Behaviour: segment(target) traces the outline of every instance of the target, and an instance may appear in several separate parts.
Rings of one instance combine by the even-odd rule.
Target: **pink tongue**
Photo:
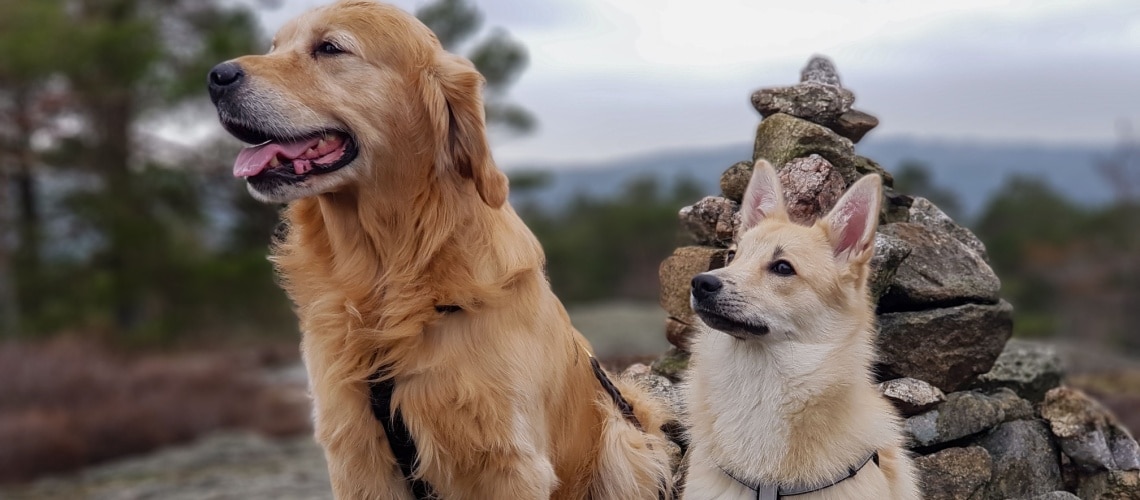
[[[299,157],[309,149],[316,146],[319,141],[319,137],[288,143],[270,142],[261,145],[246,147],[241,150],[235,160],[233,173],[234,177],[243,178],[255,176],[269,168],[270,162],[277,156],[283,156],[288,161]]]

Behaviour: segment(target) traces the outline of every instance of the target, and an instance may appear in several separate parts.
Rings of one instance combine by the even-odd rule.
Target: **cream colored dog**
[[[870,175],[855,183],[827,216],[809,228],[790,222],[784,206],[781,185],[771,164],[758,160],[744,198],[734,257],[726,267],[694,277],[691,304],[708,328],[695,340],[688,391],[691,443],[684,499],[774,499],[794,495],[798,499],[914,499],[920,497],[911,460],[903,449],[898,416],[873,385],[870,368],[874,355],[874,311],[867,287],[881,198],[881,179]]]
[[[444,51],[430,30],[410,15],[394,7],[370,1],[346,0],[310,12],[281,27],[268,54],[242,57],[216,66],[210,75],[210,93],[224,128],[250,145],[239,154],[233,169],[256,199],[287,204],[288,237],[274,248],[273,259],[301,320],[303,357],[311,380],[316,438],[325,449],[334,493],[338,498],[378,500],[436,497],[449,500],[654,499],[671,487],[662,409],[639,388],[615,380],[623,398],[591,364],[588,347],[545,280],[543,249],[507,202],[507,179],[493,163],[484,129],[483,79],[469,61]],[[401,418],[414,444],[414,458],[399,461],[381,420],[385,414]]]

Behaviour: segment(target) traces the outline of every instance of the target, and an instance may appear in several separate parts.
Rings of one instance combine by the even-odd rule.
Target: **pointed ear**
[[[472,180],[482,200],[491,208],[498,208],[506,201],[508,190],[508,178],[496,167],[490,153],[485,131],[484,104],[481,96],[484,80],[469,60],[441,51],[435,65],[426,79],[424,91],[432,128],[436,138],[436,166],[440,173],[450,169],[458,173],[463,178]]]
[[[863,177],[851,186],[825,218],[832,247],[835,256],[847,261],[869,259],[874,247],[874,236],[877,228],[882,197],[882,181],[878,175],[872,174]]]
[[[775,216],[787,217],[779,179],[774,168],[768,161],[761,159],[755,162],[752,175],[743,197],[741,209],[741,224],[738,234],[742,234],[755,226],[764,219]]]

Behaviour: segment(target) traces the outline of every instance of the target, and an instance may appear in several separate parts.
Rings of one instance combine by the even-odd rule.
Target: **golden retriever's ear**
[[[472,179],[481,198],[489,207],[498,208],[505,202],[508,192],[508,179],[495,165],[490,153],[485,131],[484,107],[481,95],[484,79],[468,60],[445,52],[441,52],[425,87],[425,98],[436,138],[436,165],[441,174],[448,169],[452,169],[464,178]]]

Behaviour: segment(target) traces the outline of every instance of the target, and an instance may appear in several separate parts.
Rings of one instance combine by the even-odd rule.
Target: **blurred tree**
[[[1140,351],[1140,341],[1134,333],[1140,326],[1140,259],[1135,258],[1140,252],[1140,207],[1122,201],[1098,208],[1079,205],[1041,179],[1015,176],[1009,179],[984,208],[976,224],[976,232],[986,243],[992,266],[1002,279],[1003,293],[1016,307],[1015,331],[1018,335],[1041,336],[1062,335]]]
[[[517,133],[530,132],[536,125],[536,121],[532,114],[520,106],[507,101],[506,96],[508,89],[517,79],[528,64],[527,52],[524,46],[512,39],[505,30],[496,27],[486,36],[474,42],[467,56],[487,80],[485,95],[486,118],[489,124],[503,126],[509,131]],[[422,7],[416,11],[416,16],[436,34],[445,49],[455,52],[478,32],[483,22],[483,16],[477,8],[466,0],[437,0]]]
[[[67,55],[71,40],[65,27],[64,6],[61,0],[44,0],[36,2],[22,1],[0,3],[0,60],[0,334],[13,334],[19,329],[21,308],[35,310],[38,305],[34,296],[20,298],[14,272],[34,274],[39,268],[41,213],[33,169],[39,164],[42,150],[33,144],[33,137],[47,133],[64,107],[64,90],[59,79],[62,70],[75,60]],[[15,204],[8,198],[15,192]],[[14,240],[19,242],[18,248],[14,248]]]
[[[84,167],[98,175],[104,184],[88,214],[106,242],[97,260],[108,268],[111,300],[116,324],[123,329],[139,325],[148,281],[161,273],[169,226],[156,217],[154,202],[160,199],[145,190],[148,186],[134,173],[147,167],[147,159],[140,156],[136,147],[150,144],[143,133],[135,128],[139,119],[168,110],[184,100],[204,94],[203,76],[215,62],[253,50],[257,41],[256,21],[247,9],[223,6],[220,2],[193,0],[84,0],[71,4],[72,35],[80,64],[69,73],[86,125],[83,136]]]
[[[163,302],[153,285],[170,267],[171,255],[189,250],[177,242],[185,230],[171,219],[193,222],[200,218],[193,180],[169,170],[168,149],[140,125],[168,116],[179,104],[204,95],[203,74],[217,61],[253,50],[259,34],[251,12],[219,1],[182,0],[10,0],[0,4],[0,106],[0,202],[8,206],[7,194],[17,193],[19,248],[17,262],[20,305],[4,283],[11,283],[10,218],[0,222],[0,303],[4,330],[11,330],[16,321],[10,311],[18,307],[25,315],[38,316],[66,296],[84,289],[93,294],[66,308],[77,312],[110,307],[119,327],[136,325],[143,303]],[[41,234],[47,222],[42,220],[36,178],[49,173],[42,168],[52,167],[53,184],[58,185],[65,169],[70,180],[84,179],[67,201],[68,216],[91,233],[86,254],[94,253],[88,287],[70,287],[49,280],[61,266],[42,266]]]
[[[1016,325],[1019,334],[1037,336],[1055,335],[1060,319],[1055,315],[1058,291],[1055,281],[1037,271],[1041,264],[1056,266],[1059,259],[1071,252],[1065,246],[1074,243],[1084,217],[1080,210],[1044,181],[1037,178],[1016,176],[1009,179],[987,204],[975,224],[978,235],[986,244],[992,267],[1002,279],[1004,295],[1016,306],[1018,318]]]
[[[1098,160],[1095,165],[1097,170],[1113,190],[1119,203],[1126,204],[1135,204],[1140,203],[1140,139],[1134,133],[1131,122],[1126,120],[1122,120],[1117,124],[1118,134],[1118,141],[1116,146],[1110,154]]]
[[[630,180],[619,195],[609,198],[591,198],[580,192],[567,208],[555,213],[542,212],[534,205],[525,205],[519,212],[542,243],[547,256],[547,271],[552,285],[559,297],[570,304],[616,299],[656,300],[659,288],[657,269],[659,264],[683,239],[677,219],[678,207],[689,204],[700,198],[701,189],[695,181],[684,177],[675,180],[670,188],[665,188],[660,180],[651,176]]]
[[[933,177],[928,167],[923,163],[912,160],[904,160],[899,166],[897,172],[894,176],[894,189],[902,193],[924,197],[932,202],[953,219],[958,219],[961,214],[961,207],[957,195],[951,191],[935,184]]]

